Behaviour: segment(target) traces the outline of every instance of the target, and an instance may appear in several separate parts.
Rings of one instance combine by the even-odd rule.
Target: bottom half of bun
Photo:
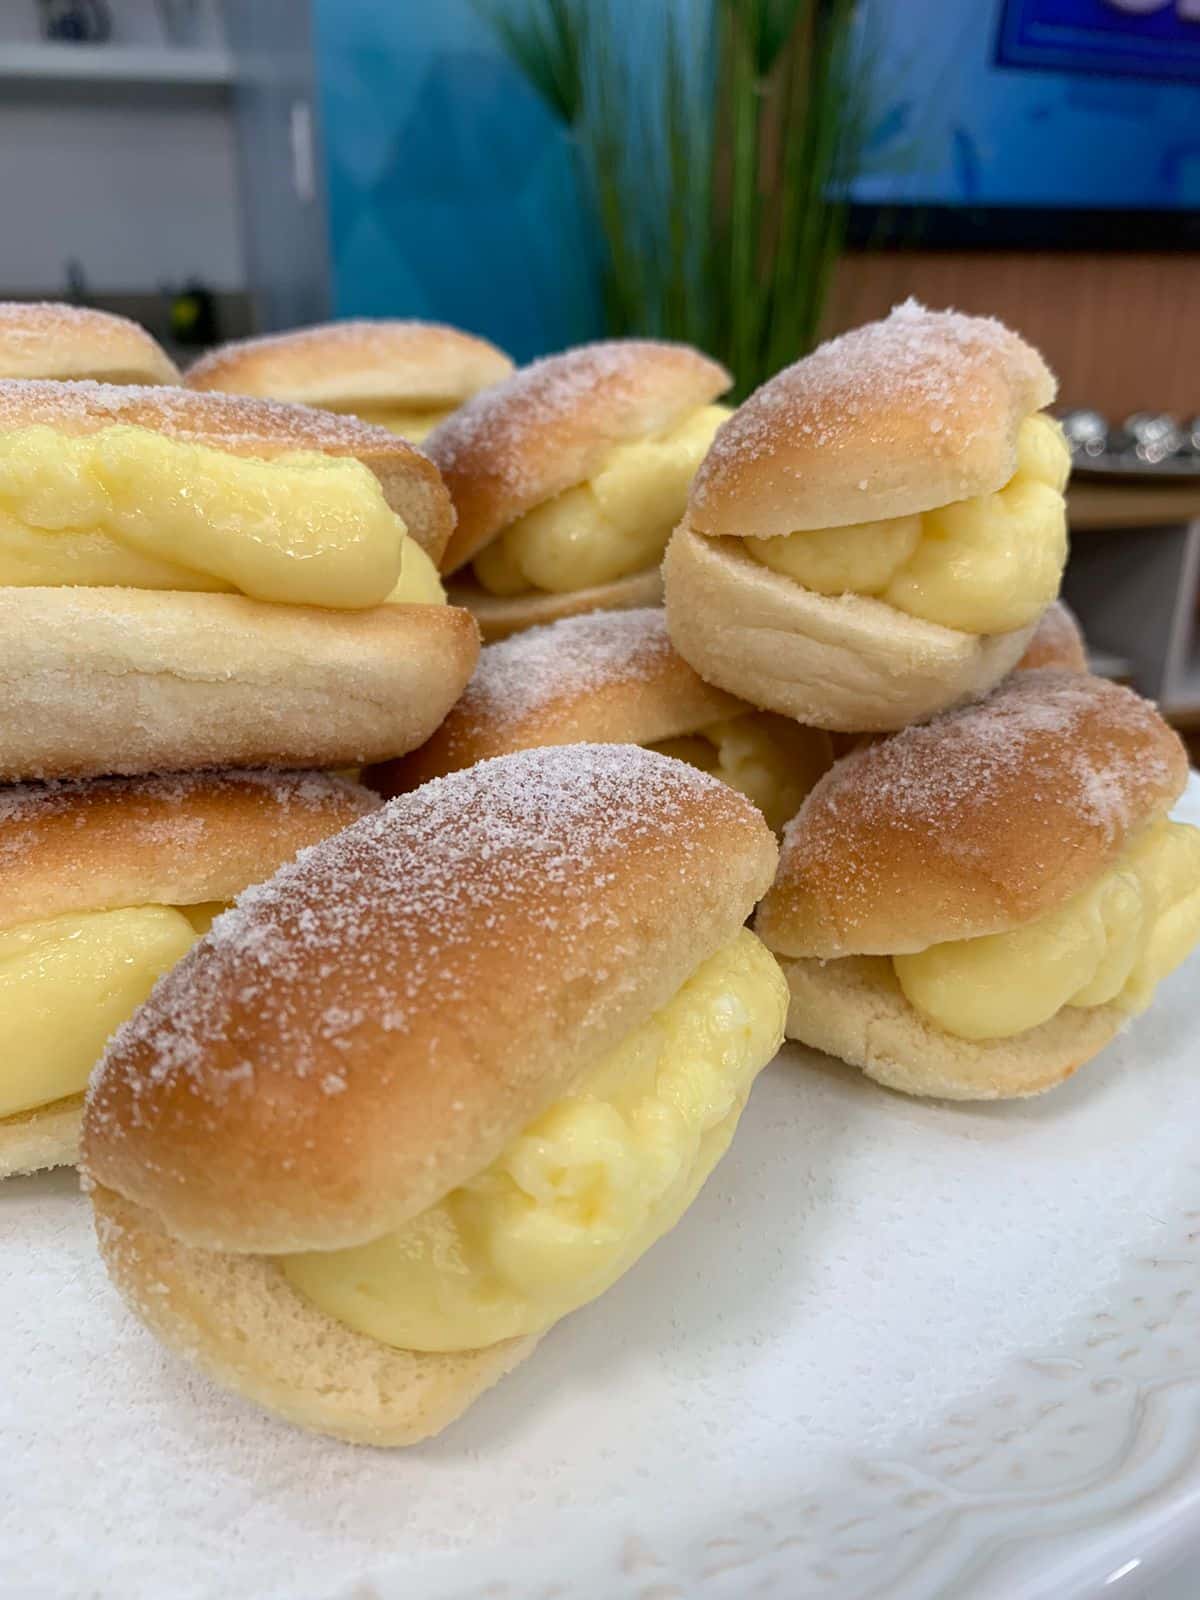
[[[843,1060],[890,1088],[917,1096],[983,1100],[1030,1097],[1056,1086],[1104,1048],[1128,1020],[1128,1014],[1113,1004],[1089,1008],[1065,1007],[1046,1022],[1013,1037],[975,1042],[946,1033],[922,1017],[905,998],[888,957],[857,956],[828,961],[779,958],[790,993],[786,1036]]]
[[[533,591],[508,597],[493,595],[471,579],[450,580],[446,588],[450,604],[468,609],[476,619],[485,642],[496,641],[534,626],[550,623],[566,617],[602,610],[626,610],[660,605],[664,596],[659,568],[655,567],[604,584],[564,593]]]
[[[0,781],[252,765],[302,767],[353,766],[398,756],[426,741],[461,693],[478,659],[478,631],[465,611],[443,606],[387,605],[356,612],[267,604],[238,595],[80,587],[72,588],[0,588],[0,690],[5,710],[0,732]]]
[[[78,1155],[84,1096],[80,1093],[31,1110],[0,1118],[0,1180],[61,1166],[75,1165]]]
[[[391,1447],[411,1445],[443,1431],[480,1395],[521,1362],[538,1343],[535,1337],[515,1339],[481,1350],[431,1354],[394,1349],[342,1325],[301,1298],[269,1257],[203,1251],[169,1237],[150,1213],[100,1185],[91,1190],[98,1243],[108,1272],[130,1307],[150,1331],[224,1387],[301,1427],[354,1443]]]
[[[754,561],[735,539],[706,538],[683,524],[672,537],[664,563],[667,624],[673,646],[704,679],[765,709],[773,710],[810,725],[844,732],[896,730],[987,692],[1017,664],[1034,632],[1035,624],[1010,633],[979,637],[910,616],[876,599],[854,595],[830,597],[817,594]]]

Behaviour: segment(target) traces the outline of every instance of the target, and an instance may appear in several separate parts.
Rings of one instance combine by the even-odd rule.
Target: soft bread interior
[[[75,1164],[78,1158],[79,1140],[84,1095],[79,1094],[30,1111],[0,1119],[0,1179],[27,1174],[54,1167]]]
[[[1128,1019],[1128,1013],[1114,1004],[1086,1009],[1066,1007],[1047,1022],[1012,1038],[976,1042],[949,1035],[926,1021],[905,999],[888,958],[858,956],[823,962],[815,959],[779,959],[790,991],[787,1036],[858,1067],[882,1085],[914,1095],[967,1100],[1018,1098],[1039,1094],[1061,1082],[1106,1046]]]
[[[879,601],[854,595],[832,598],[814,594],[753,561],[734,539],[708,539],[683,523],[673,536],[663,565],[668,629],[674,646],[702,677],[762,708],[776,711],[813,726],[842,731],[883,731],[901,728],[987,691],[1017,664],[1036,625],[1000,635],[975,636],[910,617]]]
[[[517,1339],[479,1351],[431,1354],[395,1350],[356,1333],[315,1309],[292,1289],[274,1263],[260,1256],[223,1254],[188,1247],[164,1233],[149,1213],[99,1185],[91,1191],[99,1249],[112,1279],[135,1313],[164,1343],[202,1368],[217,1382],[295,1424],[354,1443],[387,1446],[412,1445],[445,1429],[482,1393],[532,1352],[536,1338]]]
[[[393,758],[425,742],[469,680],[478,652],[478,630],[464,611],[441,605],[381,606],[352,614],[262,603],[237,595],[166,593],[113,588],[0,589],[0,631],[5,641],[0,680],[5,716],[0,735],[0,781],[237,766],[345,767]]]
[[[534,626],[585,613],[604,610],[622,610],[662,605],[663,587],[659,569],[655,567],[593,588],[558,594],[530,592],[509,597],[491,595],[474,581],[453,580],[446,586],[450,605],[464,607],[474,616],[485,642],[500,640]]]

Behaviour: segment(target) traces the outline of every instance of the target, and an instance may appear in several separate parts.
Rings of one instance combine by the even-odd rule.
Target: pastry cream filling
[[[812,788],[832,763],[832,750],[828,735],[770,712],[751,712],[708,725],[693,734],[653,743],[649,748],[687,763],[715,776],[751,800],[763,814],[771,828],[778,833],[796,813]]]
[[[341,414],[354,415],[364,422],[383,427],[413,443],[420,443],[456,409],[455,405],[427,406],[406,405],[401,402],[373,402],[364,401],[341,403],[326,407]]]
[[[696,971],[669,1003],[628,1037],[579,1086],[536,1119],[491,1166],[400,1229],[361,1247],[278,1258],[293,1287],[333,1318],[382,1342],[403,1349],[438,1351],[479,1348],[516,1336],[539,1332],[604,1291],[679,1220],[728,1146],[754,1078],[781,1044],[788,992],[775,961],[753,935],[744,930]]]
[[[612,448],[600,469],[589,479],[540,504],[506,528],[476,557],[472,568],[479,583],[492,594],[505,597],[532,590],[567,593],[611,582],[655,566],[685,508],[690,483],[719,426],[731,412],[725,406],[709,405],[698,409],[666,432]]]
[[[4,1042],[0,1068],[0,1117],[19,1114],[82,1092],[110,1034],[139,1007],[158,978],[184,956],[224,906],[210,904],[184,908],[150,905],[65,915],[0,931],[0,1027]]]
[[[102,586],[240,593],[261,601],[357,609],[399,599],[427,599],[437,581],[434,569],[385,500],[377,478],[358,460],[299,450],[265,461],[179,440],[137,426],[117,425],[81,437],[40,424],[0,434],[0,586]]]
[[[1065,1006],[1086,1007],[1114,1004],[1134,1014],[1148,1005],[1157,984],[1177,966],[1200,939],[1200,828],[1161,820],[1141,831],[1109,870],[1057,910],[1008,932],[934,945],[918,953],[892,957],[897,978],[909,1003],[944,1031],[972,1040],[1008,1038],[1044,1023]]]
[[[750,557],[815,592],[828,596],[857,595],[874,597],[912,616],[974,635],[1012,631],[1033,622],[1057,594],[1067,551],[1064,492],[1070,469],[1070,452],[1058,423],[1042,412],[1024,418],[1017,434],[1017,472],[1002,489],[910,516],[769,538],[748,538],[743,541]]]

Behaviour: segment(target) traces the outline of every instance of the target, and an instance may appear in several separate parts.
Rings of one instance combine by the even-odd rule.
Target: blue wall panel
[[[491,337],[520,359],[591,336],[600,328],[594,266],[578,203],[569,142],[552,116],[504,56],[466,0],[391,0],[315,0],[315,30],[328,186],[336,315],[414,316],[445,320]]]
[[[1124,11],[1111,0],[974,0],[869,0],[878,57],[873,169],[855,185],[855,197],[867,201],[1023,206],[1200,209],[1200,85],[1117,75],[1115,55],[1105,64],[1086,54],[1081,34],[1065,44],[1072,70],[1040,70],[1046,58],[1031,51],[1022,67],[996,60],[1017,23],[1051,11],[1104,14],[1109,37],[1122,40],[1121,71],[1129,73],[1155,27],[1183,29],[1200,47],[1200,21]],[[1176,71],[1186,66],[1176,41]]]

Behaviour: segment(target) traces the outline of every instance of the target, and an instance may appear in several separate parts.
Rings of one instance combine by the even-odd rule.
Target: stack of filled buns
[[[1188,777],[1182,745],[1146,700],[1089,674],[1081,632],[1057,597],[1066,557],[1067,444],[1050,415],[1056,382],[1037,352],[997,322],[908,304],[799,360],[731,410],[732,375],[694,348],[646,340],[603,341],[513,369],[495,345],[450,328],[409,322],[345,323],[221,347],[179,378],[148,336],[42,306],[0,321],[0,605],[5,705],[0,737],[0,986],[18,1046],[0,1081],[0,1173],[74,1159],[78,1138],[102,1256],[119,1291],[151,1330],[230,1388],[294,1423],[353,1441],[399,1446],[436,1433],[679,1222],[730,1143],[754,1081],[787,1034],[893,1089],[954,1100],[1017,1097],[1047,1090],[1098,1053],[1200,939],[1200,832],[1169,817]]]
[[[469,680],[479,648],[471,616],[447,604],[436,566],[455,519],[437,470],[400,437],[351,418],[273,402],[189,392],[160,346],[127,320],[71,307],[0,305],[0,757],[0,976],[11,1047],[0,1081],[0,1177],[76,1159],[84,1086],[106,1040],[239,892],[378,806],[377,796],[337,770],[399,757],[428,738]]]

